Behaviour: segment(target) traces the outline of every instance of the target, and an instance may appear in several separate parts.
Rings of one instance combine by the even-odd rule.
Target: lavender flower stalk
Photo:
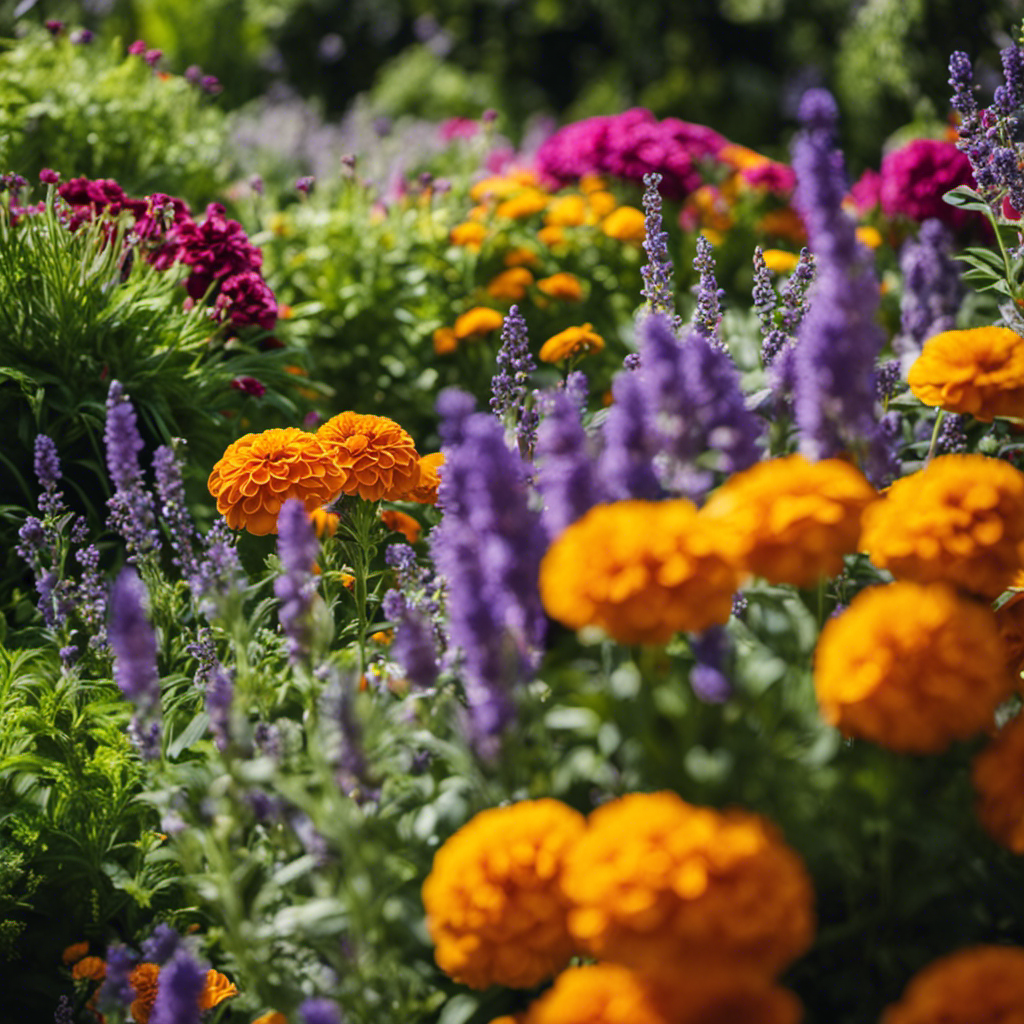
[[[704,235],[699,235],[696,242],[696,256],[693,262],[694,268],[699,272],[699,282],[696,288],[697,301],[692,323],[694,332],[702,336],[717,348],[726,349],[720,337],[721,312],[720,303],[725,293],[718,287],[714,272],[715,265],[711,244]]]
[[[529,348],[526,322],[517,306],[513,304],[505,318],[501,336],[502,343],[496,358],[499,371],[492,379],[492,390],[491,407],[498,419],[508,426],[513,426],[518,430],[528,412],[529,379],[537,367]],[[520,452],[525,458],[531,446],[528,427],[521,439],[527,450],[520,446]]]
[[[900,253],[900,267],[903,275],[904,289],[901,301],[901,353],[917,353],[927,339],[934,334],[955,328],[956,317],[964,296],[964,288],[958,267],[953,258],[953,237],[938,219],[928,219],[922,225],[916,241],[907,240]]]
[[[199,998],[205,986],[207,969],[197,963],[184,948],[179,948],[170,961],[161,971],[157,993],[150,1019],[151,1024],[200,1024],[201,1012],[199,1008]]]
[[[188,581],[190,590],[204,615],[211,617],[240,590],[243,574],[234,536],[223,518],[217,518],[205,539],[205,557],[198,565],[194,574]]]
[[[648,407],[639,370],[624,369],[616,375],[612,385],[613,402],[604,425],[602,450],[598,460],[597,471],[600,490],[610,501],[631,499],[654,500],[662,495],[662,489],[652,463],[659,447],[652,412]]]
[[[168,529],[171,546],[173,552],[172,561],[180,570],[186,580],[191,578],[198,572],[198,561],[195,550],[195,526],[186,505],[184,484],[182,478],[181,463],[174,448],[165,445],[158,448],[154,454],[153,463],[157,495],[160,502],[159,511]]]
[[[311,607],[316,585],[312,571],[319,547],[312,524],[302,502],[296,499],[288,499],[281,508],[278,521],[278,554],[285,572],[274,581],[274,591],[281,604],[278,614],[279,620],[286,635],[290,660],[295,663],[308,658],[312,639]]]
[[[658,186],[662,179],[661,173],[653,172],[645,175],[643,179],[645,190],[642,203],[645,214],[645,239],[642,245],[649,259],[641,271],[644,283],[642,294],[647,304],[647,312],[664,314],[675,319],[675,304],[673,292],[673,265],[668,253],[668,236],[662,226],[662,201]]]
[[[417,689],[431,689],[439,676],[434,633],[430,623],[421,612],[410,604],[399,590],[391,589],[383,596],[382,609],[386,618],[396,624],[396,631],[390,654],[402,667],[409,682]]]

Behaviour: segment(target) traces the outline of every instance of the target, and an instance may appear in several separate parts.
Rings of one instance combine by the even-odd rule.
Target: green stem
[[[932,434],[928,451],[925,462],[927,465],[931,461],[934,456],[937,445],[939,431],[945,415],[945,411],[940,409],[938,412]]]

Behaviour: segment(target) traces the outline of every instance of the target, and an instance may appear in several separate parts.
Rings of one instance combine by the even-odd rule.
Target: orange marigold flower
[[[491,176],[476,183],[470,188],[469,195],[474,202],[479,203],[492,198],[501,199],[519,191],[522,187],[522,183],[511,176]]]
[[[567,272],[559,272],[548,277],[537,280],[536,286],[541,293],[549,297],[563,301],[579,301],[583,296],[583,286],[577,277]]]
[[[568,962],[574,948],[566,926],[566,907],[558,883],[563,857],[585,829],[583,816],[555,799],[541,799],[483,811],[444,843],[436,855],[422,892],[430,934],[436,946],[435,957],[439,967],[457,981],[477,989],[497,984],[518,988],[532,986],[551,976]]]
[[[569,195],[553,199],[548,206],[544,219],[544,224],[568,227],[575,227],[583,224],[587,217],[587,201],[581,195]]]
[[[796,267],[799,261],[799,255],[780,249],[769,248],[762,251],[766,265],[771,272],[779,274],[792,272]]]
[[[232,529],[242,529],[259,536],[277,532],[277,517],[284,502],[293,498],[301,500],[309,513],[334,498],[340,492],[344,476],[316,436],[296,428],[274,428],[258,434],[247,434],[229,446],[208,477],[208,491],[216,499],[217,509]]]
[[[595,332],[591,324],[587,323],[580,326],[569,327],[548,339],[540,349],[539,358],[543,361],[553,363],[575,356],[602,351],[605,346],[604,339]]]
[[[381,520],[388,529],[394,532],[402,534],[410,544],[415,544],[421,535],[422,527],[418,521],[406,513],[396,510],[387,509],[381,511]]]
[[[207,971],[204,987],[199,997],[198,1008],[202,1011],[212,1009],[228,998],[238,995],[238,988],[225,975],[213,969]]]
[[[969,592],[993,598],[1001,594],[1024,565],[1024,475],[1004,460],[974,454],[937,457],[923,470],[895,481],[883,498],[864,512],[861,545],[877,566],[890,570],[895,576],[920,582],[947,581]]]
[[[370,639],[375,643],[382,646],[387,646],[392,642],[394,634],[392,630],[379,630],[370,635]]]
[[[136,997],[129,1007],[133,1019],[140,1024],[147,1024],[154,1005],[158,989],[160,968],[156,963],[142,962],[129,974],[129,983]]]
[[[677,1024],[658,992],[637,973],[617,964],[601,963],[592,965],[568,968],[557,977],[552,987],[530,1006],[523,1024]]]
[[[441,468],[446,460],[442,453],[433,453],[420,458],[418,466],[419,472],[418,481],[414,489],[406,496],[406,500],[433,505],[437,502]]]
[[[353,590],[355,582],[355,576],[350,573],[342,572],[340,575],[340,582],[345,589],[350,591]]]
[[[272,1011],[264,1014],[252,1021],[252,1024],[289,1024],[287,1017],[281,1013],[276,1011]]]
[[[512,267],[530,265],[534,265],[539,262],[538,255],[531,250],[523,247],[517,247],[508,251],[503,258],[503,262],[506,267]]]
[[[495,212],[498,217],[506,219],[516,220],[528,218],[544,211],[549,203],[549,195],[537,189],[528,188],[521,191],[500,203],[497,207]]]
[[[957,413],[968,413],[979,420],[988,422],[997,416],[1024,417],[1024,338],[1009,328],[981,327],[964,330],[951,330],[934,335],[925,342],[921,353],[908,372],[908,382],[911,390],[924,404]]]
[[[744,170],[769,165],[773,162],[770,158],[750,148],[737,144],[730,143],[721,148],[717,154],[716,158],[734,170]]]
[[[877,228],[869,225],[863,225],[856,228],[855,234],[857,239],[863,244],[871,249],[877,249],[882,245],[883,239]]]
[[[371,501],[403,499],[419,482],[419,457],[412,438],[398,423],[386,417],[346,411],[330,419],[319,428],[317,437],[342,474],[341,492]]]
[[[771,582],[807,586],[824,576],[834,576],[843,569],[843,555],[857,550],[863,510],[879,495],[855,466],[832,458],[812,463],[800,454],[762,462],[731,477],[711,497],[700,515],[716,522],[719,528],[735,532],[745,568]]]
[[[482,336],[502,327],[504,320],[503,313],[488,307],[475,307],[457,317],[454,328],[455,337],[460,340],[473,336]]]
[[[331,537],[335,535],[340,521],[340,516],[335,513],[329,512],[322,508],[316,508],[310,514],[310,518],[317,538]]]
[[[646,236],[645,217],[642,211],[630,206],[621,206],[609,213],[601,223],[601,230],[606,236],[622,242],[642,243]]]
[[[438,355],[447,355],[456,350],[458,346],[458,339],[453,328],[448,326],[443,326],[436,329],[433,333],[432,337],[434,352]]]
[[[565,231],[562,227],[555,225],[550,225],[540,229],[537,233],[536,238],[543,244],[549,247],[554,247],[564,243],[566,238]]]
[[[806,230],[800,217],[790,206],[782,209],[767,212],[758,223],[757,229],[766,235],[780,237],[798,244],[803,244],[806,240]]]
[[[534,281],[533,275],[527,268],[520,266],[508,269],[495,276],[488,284],[486,288],[487,293],[494,298],[515,301],[521,300],[527,294],[528,288]]]
[[[672,1024],[798,1024],[802,1016],[802,1006],[796,995],[757,971],[740,969],[731,963],[713,966],[700,965],[697,970],[681,969],[676,964],[662,964],[654,971],[644,971],[670,1008]]]
[[[721,544],[714,527],[699,517],[695,505],[684,498],[659,502],[625,501],[596,506],[557,537],[542,560],[539,577],[540,597],[549,615],[573,629],[596,625],[622,643],[665,643],[679,630],[698,631],[727,621],[739,580],[735,549]],[[724,533],[725,544],[733,542]]]
[[[66,965],[72,965],[87,955],[89,948],[89,941],[83,941],[68,946],[63,950],[62,957],[62,962]]]
[[[641,970],[654,965],[686,964],[691,969],[740,968],[768,977],[777,974],[809,947],[814,933],[813,888],[802,861],[764,817],[740,810],[719,811],[686,803],[676,793],[631,794],[601,806],[590,815],[586,832],[567,854],[560,884],[570,904],[569,927],[574,938],[591,954]]]
[[[604,178],[599,175],[592,173],[584,173],[579,180],[579,187],[581,192],[586,195],[590,195],[594,193],[606,190],[607,184]]]
[[[486,226],[476,221],[467,221],[452,228],[449,238],[452,245],[479,250],[487,236],[488,230]]]
[[[881,1024],[1015,1024],[1020,1021],[1024,1000],[1024,948],[1013,946],[979,946],[960,950],[931,963],[912,978],[898,1003],[892,1004],[883,1015]]]
[[[981,824],[994,839],[1018,855],[1024,854],[1024,788],[1020,785],[1024,774],[1024,715],[1018,715],[1000,731],[996,737],[974,760],[972,778],[977,798],[976,811]]]
[[[590,211],[589,222],[596,222],[608,217],[618,207],[618,202],[614,195],[608,191],[600,190],[587,194],[587,201]]]
[[[863,738],[901,753],[940,753],[954,741],[968,738],[991,726],[996,706],[1009,694],[1011,688],[995,618],[990,609],[962,597],[942,582],[925,585],[904,582],[869,588],[858,595],[845,612],[825,624],[815,654],[814,683],[823,716],[847,736]]]
[[[106,975],[106,962],[99,956],[86,956],[77,961],[72,968],[72,977],[76,980],[88,979],[94,981],[102,981]]]

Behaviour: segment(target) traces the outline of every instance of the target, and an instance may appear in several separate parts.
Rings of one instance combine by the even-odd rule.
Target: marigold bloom
[[[456,350],[458,346],[458,339],[453,328],[448,326],[443,326],[436,329],[433,333],[432,337],[434,352],[438,355],[447,355]]]
[[[301,500],[309,513],[334,498],[341,489],[344,475],[314,435],[296,428],[274,428],[258,434],[247,434],[229,446],[208,477],[208,490],[217,501],[217,509],[233,530],[243,528],[256,535],[276,534],[278,514],[284,502],[291,498]]]
[[[602,190],[598,190],[587,195],[587,201],[590,212],[588,222],[598,222],[612,214],[618,206],[618,201],[612,193]],[[626,209],[636,209],[630,207]]]
[[[422,527],[420,523],[410,515],[400,511],[388,509],[381,511],[381,520],[389,530],[402,534],[410,544],[415,544],[421,535]]]
[[[659,993],[637,973],[617,964],[600,963],[592,965],[568,968],[557,977],[552,987],[530,1006],[523,1024],[676,1024]]]
[[[892,1004],[882,1017],[881,1024],[1014,1024],[1021,1019],[1021,1011],[1024,1006],[1024,948],[1013,946],[978,946],[961,950],[931,963],[912,978],[898,1003]]]
[[[554,225],[566,227],[575,227],[583,224],[587,217],[587,201],[581,195],[568,195],[553,199],[548,206],[544,219],[545,225]]]
[[[559,272],[548,277],[537,280],[536,286],[541,293],[551,298],[563,301],[580,301],[583,296],[583,286],[577,277],[567,272]]]
[[[565,230],[560,226],[554,225],[550,225],[540,229],[537,233],[536,238],[543,244],[549,247],[554,247],[563,244],[566,239]]]
[[[847,736],[863,738],[896,751],[921,754],[942,752],[955,740],[966,739],[991,726],[995,709],[1012,689],[1004,665],[1004,653],[993,613],[984,606],[958,596],[952,588],[940,583],[924,585],[905,582],[873,587],[860,593],[845,612],[824,625],[815,656],[814,683],[823,716]]]
[[[765,235],[783,238],[797,244],[805,244],[807,237],[806,230],[800,216],[790,206],[779,210],[768,211],[760,220],[757,225],[757,229]]]
[[[470,188],[469,195],[474,202],[479,203],[491,198],[499,199],[504,198],[521,190],[523,183],[511,177],[501,176],[491,176],[476,183]]]
[[[88,979],[94,981],[102,981],[106,974],[106,962],[99,956],[85,956],[74,964],[72,971],[72,977],[76,980]]]
[[[527,294],[528,288],[534,281],[533,275],[527,268],[520,266],[508,269],[495,276],[488,284],[486,288],[487,293],[492,297],[500,300],[505,299],[513,301],[521,300]]]
[[[340,521],[340,517],[337,513],[328,512],[322,508],[314,509],[310,515],[310,519],[313,525],[314,531],[318,539],[335,535]]]
[[[89,946],[89,941],[84,941],[67,946],[63,951],[62,956],[62,962],[66,965],[71,965],[80,960],[88,954]]]
[[[731,612],[733,595],[740,584],[735,551],[718,545],[718,532],[697,515],[696,507],[686,499],[657,502],[625,501],[595,506],[556,538],[541,561],[539,580],[541,598],[547,614],[575,630],[589,625],[598,626],[622,643],[666,643],[677,630],[698,631],[726,622]]]
[[[289,1024],[287,1017],[282,1013],[275,1011],[270,1011],[253,1020],[251,1024]]]
[[[454,328],[455,337],[460,340],[475,336],[482,336],[501,328],[504,321],[504,315],[497,310],[486,307],[475,307],[457,317]]]
[[[876,249],[881,246],[883,239],[877,228],[869,225],[864,225],[856,228],[855,233],[855,237],[864,245],[871,249]]]
[[[924,404],[957,413],[967,413],[987,423],[997,416],[1024,417],[1024,338],[1009,328],[981,327],[972,329],[945,331],[934,335],[925,342],[921,354],[909,370],[908,381],[911,390]]]
[[[433,453],[420,458],[418,465],[419,472],[418,481],[413,490],[406,496],[406,500],[433,505],[437,503],[441,469],[445,461],[445,456],[441,453]]]
[[[419,482],[419,457],[412,438],[398,423],[386,417],[346,411],[330,419],[319,428],[317,437],[342,474],[341,493],[357,495],[367,501],[403,499]]]
[[[133,969],[129,977],[129,982],[135,997],[129,1008],[133,1018],[139,1024],[147,1024],[156,999],[159,982],[160,967],[156,963],[144,962]]]
[[[566,906],[558,885],[563,857],[584,832],[584,817],[558,801],[543,798],[481,812],[446,842],[437,853],[422,892],[429,932],[436,946],[435,956],[439,967],[457,981],[478,989],[495,983],[512,987],[530,987],[548,978],[567,963],[574,950],[566,925]]]
[[[498,217],[506,219],[517,220],[528,218],[544,211],[547,207],[550,200],[547,194],[537,189],[525,189],[498,204],[495,212]]]
[[[768,977],[778,973],[808,948],[814,933],[813,888],[801,860],[766,819],[742,810],[719,811],[690,805],[673,792],[628,795],[599,807],[590,816],[585,834],[568,853],[560,882],[570,904],[569,927],[574,938],[591,954],[642,970],[658,965],[684,964],[696,971],[719,968],[742,969]]]
[[[539,262],[537,254],[531,250],[523,247],[517,247],[508,251],[503,258],[503,262],[506,267],[511,267],[533,265]]]
[[[976,811],[979,820],[987,832],[998,842],[1018,855],[1024,854],[1024,788],[1020,785],[1024,774],[1024,716],[1018,715],[1000,731],[996,737],[974,760],[972,778],[977,798]]]
[[[1005,461],[974,454],[936,457],[924,470],[896,481],[883,498],[864,512],[861,545],[878,567],[889,569],[895,576],[920,582],[947,581],[969,592],[993,598],[1002,593],[1024,565],[1024,475]]]
[[[856,467],[835,458],[812,463],[800,454],[759,463],[731,477],[713,494],[700,515],[737,534],[737,543],[743,550],[741,565],[770,582],[809,586],[823,576],[834,576],[843,569],[843,555],[857,550],[863,510],[879,496]]]
[[[198,1007],[202,1011],[212,1009],[228,998],[238,995],[238,989],[226,976],[213,969],[209,969],[206,974],[204,987],[200,995]]]
[[[604,339],[595,332],[591,324],[587,323],[580,326],[569,327],[548,339],[541,348],[539,355],[541,361],[553,363],[578,355],[582,355],[602,351],[605,346]]]
[[[771,272],[779,274],[792,272],[799,262],[799,255],[783,250],[770,248],[763,250],[763,257],[766,265]]]
[[[645,216],[641,210],[630,206],[621,206],[609,213],[601,223],[600,228],[605,235],[622,242],[642,243],[646,236]]]
[[[449,239],[452,245],[476,250],[480,249],[488,233],[488,228],[479,222],[468,221],[455,226],[450,232]]]

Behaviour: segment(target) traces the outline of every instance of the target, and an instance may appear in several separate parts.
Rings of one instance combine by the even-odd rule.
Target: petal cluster
[[[556,800],[544,799],[483,811],[440,847],[422,893],[438,966],[456,980],[477,989],[497,984],[513,987],[530,987],[551,976],[568,962],[574,947],[567,928],[565,902],[558,885],[565,853],[585,830],[584,817]]]
[[[403,499],[420,484],[420,459],[411,436],[396,422],[386,417],[348,411],[335,416],[320,427],[316,437],[343,476],[340,489],[344,494],[357,495],[367,501]]]
[[[596,506],[555,539],[542,561],[539,580],[541,599],[548,614],[573,629],[597,625],[622,643],[665,643],[676,631],[699,631],[727,621],[739,579],[734,548],[723,548],[714,525],[700,518],[693,503],[683,498],[658,502],[626,501]]]
[[[888,569],[897,577],[924,583],[943,580],[974,594],[994,598],[1004,591],[1024,564],[1024,475],[1006,462],[979,455],[949,455],[934,459],[924,470],[894,482],[884,498],[864,512],[861,545],[877,566]]]
[[[542,362],[556,363],[574,356],[603,351],[605,344],[604,339],[595,332],[591,324],[587,323],[580,326],[571,326],[551,337],[540,348],[539,357]]]
[[[867,739],[898,752],[939,753],[956,740],[969,738],[991,725],[995,708],[1010,692],[1010,679],[1005,668],[1005,655],[993,613],[988,608],[961,597],[948,585],[901,582],[862,591],[842,614],[826,623],[817,647],[814,682],[823,716],[847,736]]]
[[[218,511],[233,529],[244,529],[256,535],[276,534],[278,514],[284,502],[292,498],[301,500],[309,513],[338,495],[347,479],[345,469],[339,466],[314,435],[296,428],[271,428],[259,434],[249,433],[230,445],[211,471],[208,481],[209,492],[216,499]]]
[[[1024,716],[1018,716],[1005,726],[991,743],[975,758],[972,777],[977,799],[977,815],[982,825],[995,840],[1019,855],[1024,854],[1024,788],[1020,785],[1024,776]]]

